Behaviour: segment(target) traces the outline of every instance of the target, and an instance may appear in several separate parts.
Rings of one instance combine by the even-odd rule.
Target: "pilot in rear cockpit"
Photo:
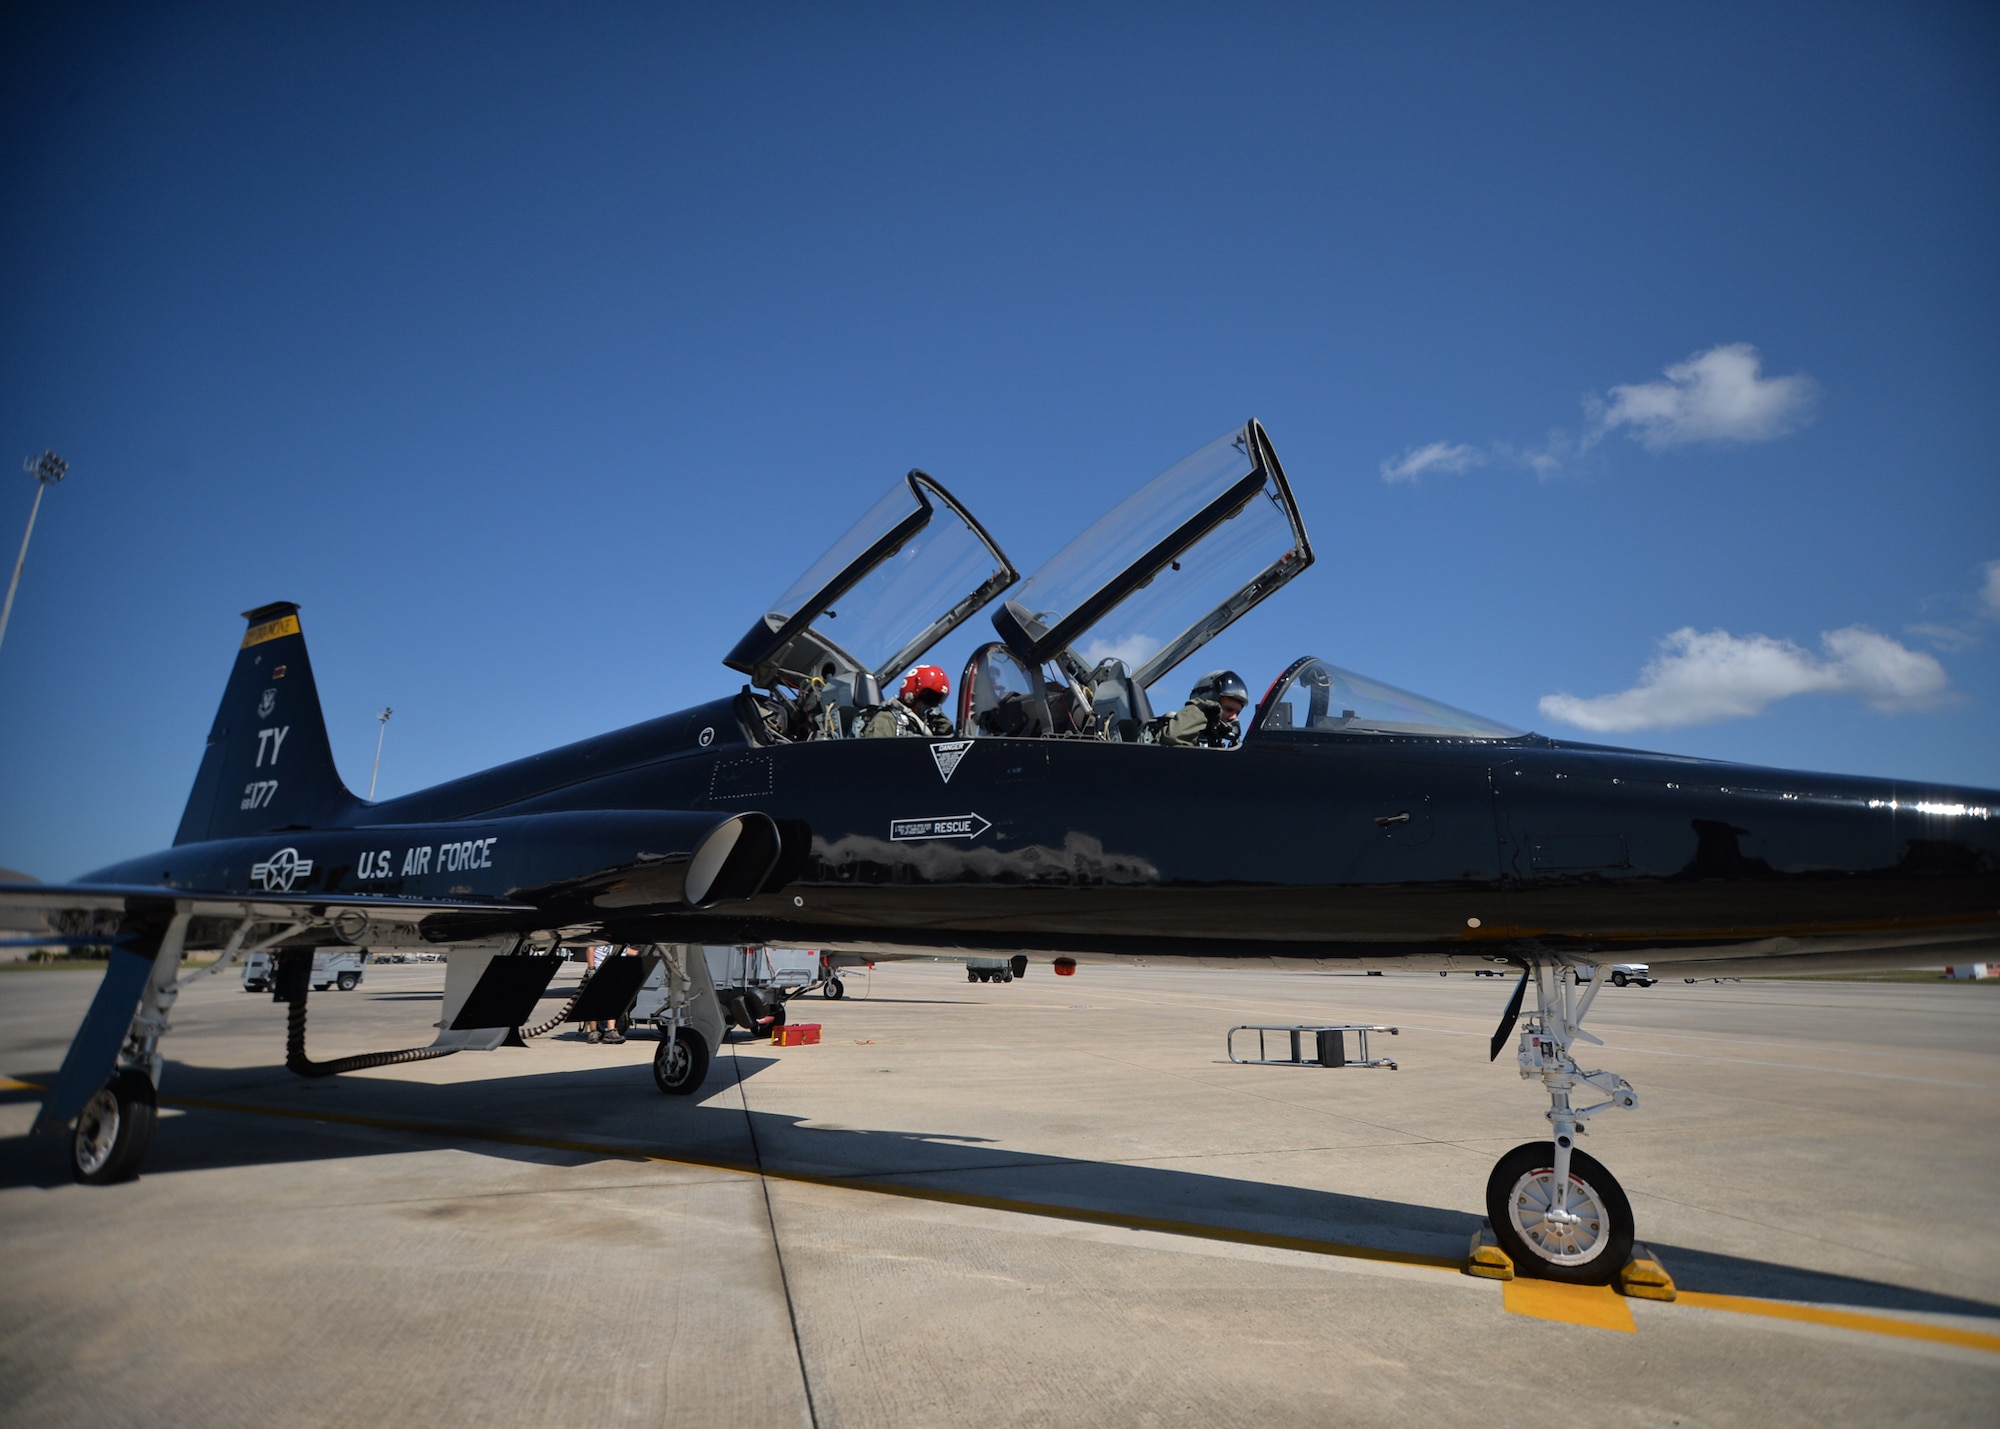
[[[1187,704],[1179,711],[1158,721],[1155,741],[1162,745],[1214,748],[1233,748],[1240,740],[1239,716],[1248,704],[1247,688],[1235,671],[1217,670],[1204,675],[1191,690]]]
[[[949,679],[941,667],[920,664],[906,676],[896,699],[878,708],[866,721],[861,731],[861,737],[890,737],[904,735],[927,738],[950,737],[957,731],[941,708],[950,691]]]

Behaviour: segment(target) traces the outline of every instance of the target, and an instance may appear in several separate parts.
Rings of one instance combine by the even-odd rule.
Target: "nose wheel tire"
[[[830,980],[822,987],[822,997],[831,1000],[839,1000],[845,996],[845,989],[844,984],[838,977]]]
[[[1554,1145],[1547,1141],[1522,1144],[1502,1157],[1489,1177],[1485,1203],[1495,1237],[1523,1275],[1569,1283],[1594,1285],[1611,1283],[1630,1258],[1635,1232],[1633,1212],[1622,1188],[1602,1165],[1580,1149],[1571,1151],[1567,1214],[1557,1214],[1554,1205]]]
[[[680,1028],[671,1042],[663,1040],[654,1058],[653,1071],[656,1083],[662,1092],[672,1095],[688,1095],[697,1091],[705,1079],[710,1061],[709,1048],[700,1033],[691,1028]]]
[[[86,1105],[77,1118],[72,1144],[72,1169],[78,1182],[102,1186],[133,1178],[152,1138],[157,1120],[157,1097],[150,1080],[141,1072],[128,1068],[117,1073]]]

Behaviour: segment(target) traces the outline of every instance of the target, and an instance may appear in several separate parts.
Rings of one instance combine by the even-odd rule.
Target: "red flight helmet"
[[[944,670],[934,665],[920,665],[911,670],[904,680],[898,696],[906,703],[940,706],[950,693],[950,682]]]

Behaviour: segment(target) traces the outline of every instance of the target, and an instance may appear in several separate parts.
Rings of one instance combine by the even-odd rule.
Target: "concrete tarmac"
[[[107,1189],[72,1184],[64,1146],[26,1139],[40,1082],[57,1066],[97,979],[77,971],[0,974],[0,1155],[0,1421],[8,1425],[690,1424],[809,1425],[1993,1424],[2000,1416],[2000,990],[1904,984],[1750,982],[1606,989],[1588,1023],[1642,1105],[1597,1116],[1587,1146],[1628,1188],[1641,1230],[1685,1292],[1674,1305],[1478,1280],[1458,1273],[1495,1158],[1546,1131],[1544,1095],[1486,1049],[1509,986],[1495,979],[1100,968],[973,986],[957,964],[904,963],[853,976],[848,1000],[796,1002],[791,1016],[824,1024],[819,1047],[732,1042],[695,1098],[667,1098],[651,1085],[651,1040],[593,1047],[571,1037],[309,1082],[282,1070],[283,1009],[226,975],[195,979],[175,1009],[160,1128],[140,1180]],[[361,990],[312,996],[312,1056],[425,1044],[438,1013],[443,967],[371,965]],[[1398,1070],[1243,1067],[1223,1060],[1224,1031],[1254,1021],[1392,1022]]]

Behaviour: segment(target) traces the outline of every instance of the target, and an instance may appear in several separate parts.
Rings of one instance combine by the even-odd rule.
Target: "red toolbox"
[[[774,1045],[783,1046],[816,1045],[821,1042],[821,1024],[782,1024],[773,1028],[772,1039]]]

